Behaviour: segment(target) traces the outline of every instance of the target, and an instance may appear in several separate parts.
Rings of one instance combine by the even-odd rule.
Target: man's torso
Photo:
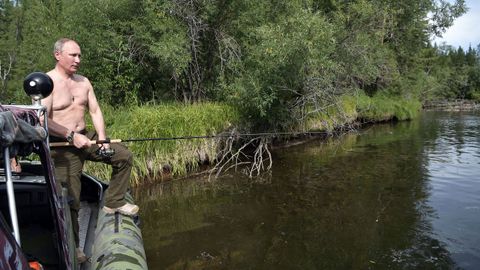
[[[52,109],[51,116],[54,121],[66,127],[71,130],[78,131],[85,129],[85,121],[84,117],[88,104],[89,85],[88,81],[82,76],[74,74],[71,78],[65,79],[59,76],[55,72],[49,73],[54,83],[54,88],[52,94]]]

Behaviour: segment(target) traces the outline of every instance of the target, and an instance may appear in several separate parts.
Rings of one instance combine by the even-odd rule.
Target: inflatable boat
[[[113,269],[148,269],[145,254],[138,216],[130,217],[118,213],[108,214],[101,210],[103,206],[103,196],[109,184],[86,173],[81,174],[81,208],[79,213],[80,237],[80,247],[89,259],[80,265],[77,261],[76,250],[66,190],[59,185],[59,181],[55,176],[53,164],[51,159],[48,139],[46,110],[40,103],[40,99],[50,95],[53,85],[46,87],[38,78],[50,78],[41,72],[40,76],[28,76],[24,84],[24,91],[31,96],[33,101],[32,105],[0,105],[0,270],[60,269],[100,270]],[[21,171],[16,169],[17,161]],[[127,200],[134,201],[130,195]],[[42,127],[40,119],[45,123]]]

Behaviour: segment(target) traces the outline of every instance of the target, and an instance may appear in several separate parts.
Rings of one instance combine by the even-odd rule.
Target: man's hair
[[[55,54],[57,52],[62,52],[64,44],[71,41],[76,43],[77,42],[73,40],[68,38],[61,38],[55,42],[54,47],[53,53]]]

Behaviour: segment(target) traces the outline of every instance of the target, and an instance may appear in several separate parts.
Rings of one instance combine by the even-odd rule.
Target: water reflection
[[[450,115],[428,114],[417,121],[377,126],[327,142],[314,142],[274,152],[274,166],[270,174],[253,180],[234,173],[212,182],[207,182],[200,178],[169,183],[138,191],[136,197],[142,208],[144,242],[150,269],[426,269],[479,268],[480,264],[475,258],[480,254],[476,229],[479,225],[478,206],[480,185],[471,178],[479,161],[480,140],[473,134],[478,134],[479,115],[464,116],[460,122]],[[465,211],[460,211],[452,200],[456,201]],[[464,224],[459,232],[457,224]],[[452,164],[452,169],[443,170]],[[468,218],[474,212],[476,217]],[[457,160],[450,163],[453,156]]]
[[[432,221],[433,228],[437,238],[447,245],[452,257],[457,263],[459,267],[467,269],[478,269],[480,265],[480,237],[478,233],[480,206],[480,173],[478,167],[480,160],[480,143],[478,135],[480,131],[480,120],[478,114],[450,114],[444,113],[437,115],[436,119],[441,131],[437,137],[426,141],[427,145],[431,146],[431,150],[427,152],[427,157],[430,161],[429,166],[432,194],[429,199],[429,203],[436,211],[436,217]],[[426,123],[431,122],[426,118]]]

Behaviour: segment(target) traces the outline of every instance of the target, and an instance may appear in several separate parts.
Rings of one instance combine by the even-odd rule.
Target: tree
[[[17,54],[18,52],[17,47],[20,41],[19,33],[21,28],[21,13],[17,1],[0,0],[0,95],[3,101],[8,102],[12,98],[12,93],[9,89],[9,82],[11,81],[14,67],[17,59]]]

